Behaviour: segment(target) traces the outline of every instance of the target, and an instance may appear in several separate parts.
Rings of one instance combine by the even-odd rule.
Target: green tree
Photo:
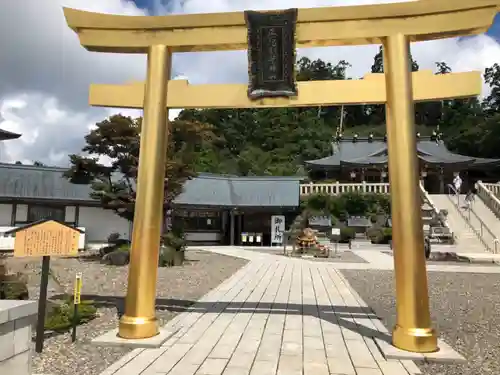
[[[129,220],[133,220],[136,192],[142,118],[135,119],[120,115],[115,115],[96,124],[96,128],[90,131],[85,137],[86,144],[81,151],[85,156],[74,154],[70,156],[71,167],[64,175],[74,184],[88,184],[92,187],[91,197],[99,202],[103,208],[112,210],[120,216]],[[199,161],[201,149],[206,145],[210,146],[215,138],[211,126],[200,122],[192,121],[174,120],[171,124],[165,171],[165,175],[157,177],[165,180],[165,189],[164,210],[168,210],[174,198],[182,192],[183,183],[196,175],[194,167]]]
[[[490,86],[491,91],[489,95],[484,99],[483,104],[486,114],[490,116],[499,113],[500,109],[500,64],[496,63],[491,67],[485,69],[484,75],[484,79],[486,83]]]

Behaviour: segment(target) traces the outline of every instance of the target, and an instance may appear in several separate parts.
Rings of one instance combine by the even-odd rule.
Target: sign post
[[[42,259],[41,280],[40,285],[40,293],[39,298],[37,319],[36,336],[35,349],[37,353],[41,353],[43,350],[44,334],[44,330],[46,307],[47,296],[48,280],[50,272],[50,256],[43,256]]]
[[[78,307],[81,301],[82,278],[82,273],[77,273],[75,279],[74,293],[73,304],[74,310],[72,324],[72,342],[76,342],[76,330],[78,322]]]
[[[341,231],[340,228],[331,228],[331,237],[335,244],[335,254],[339,253],[338,252],[338,244],[340,240],[341,235]]]
[[[43,220],[17,228],[5,233],[11,234],[15,232],[14,257],[42,257],[42,264],[39,301],[38,308],[38,315],[36,331],[36,338],[35,349],[37,353],[41,353],[43,349],[47,295],[47,290],[50,271],[50,260],[51,256],[74,256],[78,254],[80,230],[54,220]]]
[[[285,216],[281,215],[272,215],[271,218],[271,246],[275,244],[279,246],[283,244],[284,235],[285,229]]]

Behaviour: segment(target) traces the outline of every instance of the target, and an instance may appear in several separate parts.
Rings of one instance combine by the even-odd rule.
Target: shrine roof
[[[21,135],[21,134],[14,133],[6,130],[0,129],[0,141],[3,140],[7,140],[16,139],[22,136]]]
[[[388,157],[387,144],[383,139],[377,138],[367,139],[343,139],[335,145],[335,152],[330,156],[321,159],[306,161],[305,165],[313,169],[319,169],[338,168],[342,166],[371,166],[384,165],[388,163]],[[500,165],[500,159],[488,159],[471,157],[454,153],[448,150],[445,144],[441,141],[437,141],[427,138],[420,138],[417,142],[417,151],[419,159],[424,163],[432,165],[455,165],[473,167]]]
[[[180,206],[232,207],[297,207],[299,203],[299,191],[300,177],[275,177],[271,176],[259,177],[242,177],[241,176],[202,174],[185,183],[184,190],[175,200],[174,204]],[[5,200],[59,201],[93,205],[98,205],[98,202],[90,197],[91,189],[90,185],[72,183],[62,175],[67,169],[56,167],[44,167],[14,164],[0,164],[0,199]]]

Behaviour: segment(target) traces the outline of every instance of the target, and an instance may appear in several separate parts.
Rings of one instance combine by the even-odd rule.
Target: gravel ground
[[[303,256],[302,258],[309,260],[321,262],[327,262],[350,263],[369,263],[349,250],[341,250],[335,255],[333,255],[333,251],[330,258],[319,258]],[[267,248],[263,249],[258,247],[249,247],[244,250],[255,251],[261,253],[273,254],[276,255],[285,256],[282,248],[274,249]],[[298,256],[294,258],[299,258]]]
[[[77,272],[83,272],[82,299],[90,299],[102,302],[102,306],[98,308],[98,317],[87,324],[78,327],[76,344],[71,343],[70,333],[45,338],[43,354],[34,354],[33,365],[33,373],[52,375],[96,375],[127,353],[130,349],[94,346],[89,341],[118,326],[118,315],[117,310],[121,310],[127,285],[128,267],[117,267],[102,265],[98,261],[81,258],[52,258],[51,263],[51,272],[54,277],[49,284],[49,297],[66,292],[72,294],[74,278]],[[159,309],[157,313],[160,323],[164,323],[174,317],[177,313],[166,308],[169,299],[195,301],[213,289],[247,263],[245,260],[202,251],[188,250],[186,254],[186,262],[182,267],[159,268],[157,290]],[[39,285],[40,261],[11,258],[6,261],[11,271],[22,270],[29,275],[29,289],[35,293],[29,297],[35,299]]]
[[[417,364],[424,374],[431,375],[496,375],[500,373],[500,274],[478,274],[429,272],[429,287],[433,322],[444,340],[466,357],[468,364]],[[387,327],[393,327],[395,320],[395,311],[393,273],[389,271],[363,271],[343,270],[342,272],[351,285],[382,319]]]

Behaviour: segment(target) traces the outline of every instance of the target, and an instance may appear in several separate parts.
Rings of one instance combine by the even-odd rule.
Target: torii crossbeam
[[[218,84],[190,85],[186,80],[170,80],[167,85],[166,107],[170,109],[179,108],[249,108],[322,106],[366,104],[385,104],[387,100],[385,74],[366,74],[363,80],[341,80],[298,82],[298,97],[290,98],[269,98],[258,100],[250,100],[247,95],[247,86],[242,84]],[[454,73],[441,75],[435,75],[430,71],[426,70],[412,73],[414,102],[429,101],[436,101],[454,98],[464,98],[478,95],[481,90],[481,72]],[[93,106],[143,109],[144,105],[145,83],[140,82],[121,85],[91,84],[88,103]]]
[[[168,108],[180,108],[305,106],[364,103],[386,103],[386,108],[392,211],[397,321],[393,333],[393,344],[403,350],[426,353],[438,350],[436,331],[431,327],[418,178],[418,168],[414,119],[414,101],[474,96],[480,93],[480,73],[449,74],[437,77],[425,72],[411,74],[408,59],[410,42],[480,34],[490,27],[500,5],[500,0],[422,0],[410,2],[376,5],[299,9],[295,37],[297,47],[382,44],[384,49],[385,86],[378,75],[357,81],[308,82],[300,83],[298,97],[287,99],[268,99],[250,102],[245,96],[245,88],[240,85],[213,85],[191,86],[183,82],[169,82],[172,52],[212,51],[246,49],[247,45],[247,31],[243,12],[142,17],[131,17],[91,13],[65,8],[64,12],[69,26],[78,34],[81,44],[90,51],[118,53],[148,53],[147,83],[118,86],[96,85],[91,88],[90,100],[92,105],[138,108],[144,107],[144,126],[142,131],[137,194],[132,241],[129,279],[125,311],[119,325],[119,336],[126,339],[153,338],[158,332],[155,310],[156,282],[162,218],[163,177],[168,133],[165,128]]]

